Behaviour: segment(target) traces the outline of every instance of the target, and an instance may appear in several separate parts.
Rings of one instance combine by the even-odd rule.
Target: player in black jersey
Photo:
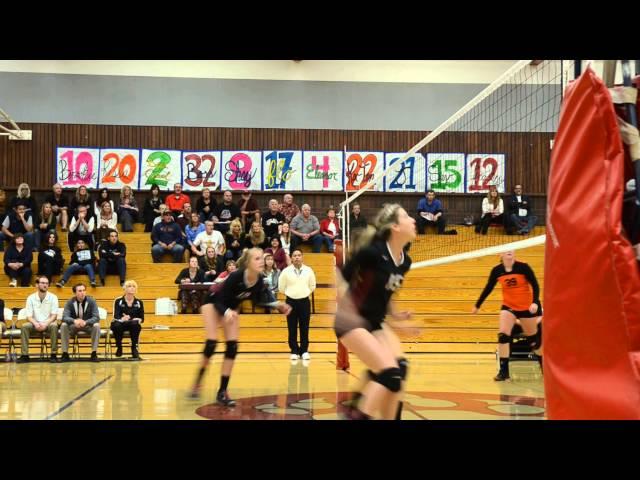
[[[352,418],[368,419],[380,412],[381,419],[399,418],[399,405],[403,383],[406,377],[408,362],[403,356],[400,341],[390,328],[383,325],[386,314],[397,320],[408,320],[411,316],[409,312],[396,312],[390,297],[400,286],[412,262],[405,250],[406,245],[416,238],[415,220],[398,204],[386,204],[377,215],[372,226],[367,227],[356,240],[349,259],[342,269],[342,275],[348,286],[346,293],[339,299],[334,328],[337,336],[344,345],[355,353],[368,367],[368,380],[361,392],[352,412]]]
[[[216,347],[218,326],[222,325],[226,341],[226,349],[221,370],[221,382],[216,399],[219,404],[226,406],[234,406],[236,402],[228,397],[227,388],[237,351],[239,327],[238,309],[243,300],[250,298],[254,304],[262,305],[277,309],[281,314],[289,315],[291,307],[284,303],[276,301],[264,281],[262,273],[264,269],[263,250],[258,248],[253,248],[245,251],[237,263],[238,269],[229,275],[223,283],[214,285],[205,303],[201,309],[204,320],[207,339],[205,345],[201,367],[198,372],[197,378],[190,394],[190,398],[199,398],[202,385],[202,379],[208,365]]]
[[[478,300],[472,310],[473,314],[477,313],[482,304],[491,292],[497,283],[501,283],[503,297],[499,321],[498,350],[500,361],[499,373],[494,377],[495,381],[510,381],[509,368],[510,346],[512,339],[511,334],[515,324],[519,320],[530,347],[542,369],[542,339],[541,330],[538,326],[542,311],[539,295],[539,286],[533,270],[527,263],[516,261],[514,251],[507,251],[501,255],[501,263],[492,269],[487,283]]]

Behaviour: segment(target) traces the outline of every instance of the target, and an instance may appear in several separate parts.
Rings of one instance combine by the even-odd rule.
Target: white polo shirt
[[[283,293],[288,297],[292,299],[299,299],[308,298],[316,288],[316,279],[315,274],[311,268],[303,264],[300,270],[296,269],[292,263],[282,271],[279,277],[278,286],[278,290]]]
[[[57,295],[47,292],[42,302],[37,292],[32,294],[28,297],[26,302],[27,316],[32,318],[39,323],[45,323],[53,312],[57,314],[59,306]]]

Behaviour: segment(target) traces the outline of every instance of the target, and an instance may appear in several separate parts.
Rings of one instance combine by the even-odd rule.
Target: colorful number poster
[[[222,179],[221,181],[223,190],[253,190],[261,191],[262,181],[262,151],[222,151]]]
[[[345,191],[356,191],[365,188],[372,188],[375,182],[375,170],[383,171],[384,167],[384,152],[346,152],[345,167]],[[375,191],[384,191],[384,181],[380,181],[373,189]]]
[[[56,181],[61,184],[63,188],[75,189],[83,185],[89,188],[96,188],[98,183],[99,171],[99,149],[91,147],[58,147],[56,151]]]
[[[139,190],[149,190],[154,183],[159,186],[161,190],[172,191],[175,183],[182,183],[181,162],[181,151],[177,150],[147,149],[143,149],[141,157]]]
[[[423,155],[419,153],[414,154],[401,163],[397,162],[406,154],[404,153],[385,153],[385,171],[387,171],[384,180],[385,192],[425,192],[426,188],[426,161]]]
[[[125,186],[129,186],[134,190],[138,188],[139,176],[140,150],[136,149],[126,149],[108,148],[106,149],[100,149],[99,177],[98,188],[107,188],[111,190],[119,190]]]
[[[287,190],[291,191],[302,190],[302,179],[303,175],[302,166],[303,151],[273,150],[265,150],[263,153],[263,178],[262,189],[265,191],[271,191],[276,190],[283,191]]]
[[[344,177],[343,173],[344,167],[343,161],[344,157],[344,152],[340,151],[303,151],[303,169],[304,173],[303,180],[303,188],[307,191],[343,191],[343,181]]]
[[[496,185],[499,192],[505,193],[505,154],[468,154],[466,158],[466,192],[469,193],[487,192],[492,185]]]
[[[182,151],[182,158],[183,190],[188,191],[196,190],[201,191],[204,187],[213,190],[219,190],[221,182],[221,151]]]
[[[455,193],[464,193],[465,189],[464,179],[465,165],[465,153],[427,153],[427,189],[432,189],[436,192]]]

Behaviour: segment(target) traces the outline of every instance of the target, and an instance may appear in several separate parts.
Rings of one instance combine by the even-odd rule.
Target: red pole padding
[[[349,359],[349,355],[348,350],[338,339],[338,345],[336,363],[336,369],[341,370],[347,370],[350,368]],[[334,252],[336,263],[336,268],[339,269],[343,266],[342,265],[343,244],[342,240],[335,240],[335,252]]]

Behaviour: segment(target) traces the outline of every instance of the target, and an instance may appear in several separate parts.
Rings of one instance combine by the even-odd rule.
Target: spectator
[[[8,248],[4,255],[4,270],[6,275],[10,277],[9,287],[17,287],[17,279],[20,278],[21,286],[25,287],[29,286],[32,273],[31,266],[33,259],[32,249],[28,247],[22,234],[19,233],[14,236],[11,244]],[[22,204],[19,208],[25,208]]]
[[[482,216],[475,228],[475,232],[483,235],[487,235],[489,227],[491,223],[503,223],[503,219],[504,205],[495,185],[491,185],[486,197],[482,200]]]
[[[111,211],[114,212],[116,211],[114,203],[110,198],[109,194],[109,190],[107,188],[103,188],[99,190],[98,196],[92,206],[93,208],[93,213],[97,219],[99,218],[102,212],[102,207],[103,203],[108,202],[111,208]]]
[[[262,217],[262,225],[267,238],[272,238],[279,235],[282,223],[284,223],[284,215],[279,210],[278,200],[272,199],[269,202],[269,210],[266,211]]]
[[[130,186],[123,186],[121,190],[120,201],[117,212],[121,223],[123,232],[133,232],[133,223],[138,222],[139,210],[134,195]]]
[[[51,204],[53,212],[57,219],[61,224],[62,230],[63,232],[67,231],[69,220],[69,201],[66,195],[63,193],[61,184],[57,183],[52,186],[53,192],[47,196],[45,200]]]
[[[227,277],[232,273],[237,270],[237,266],[236,261],[232,260],[227,260],[226,264],[225,265],[225,271],[224,271],[216,278],[214,282],[217,283],[221,283],[226,280]]]
[[[49,282],[46,277],[42,276],[36,279],[36,283],[37,291],[28,297],[26,303],[26,309],[27,321],[22,324],[21,329],[21,355],[17,361],[19,363],[29,362],[29,338],[33,333],[48,334],[51,339],[51,362],[57,362],[57,347],[58,327],[57,322],[58,300],[57,296],[48,291],[49,286]]]
[[[291,224],[292,220],[299,214],[299,209],[297,205],[293,201],[293,196],[290,194],[285,194],[283,197],[283,202],[280,206],[280,212],[284,215],[286,223]]]
[[[263,249],[267,247],[268,243],[263,229],[260,223],[256,221],[254,221],[251,226],[251,230],[245,237],[244,248],[259,248]]]
[[[335,240],[341,238],[341,232],[339,223],[336,217],[335,207],[330,206],[327,211],[327,217],[320,222],[320,233],[321,233],[323,242],[327,245],[328,252],[335,252],[334,242]]]
[[[173,214],[168,208],[165,204],[160,204],[159,208],[160,214],[159,216],[155,218],[153,222],[152,227],[155,227],[158,223],[162,222],[164,212],[169,210],[170,216],[171,214],[173,220],[175,221],[175,217],[174,219]]]
[[[150,191],[150,195],[145,201],[143,209],[143,215],[145,226],[145,232],[151,232],[154,225],[154,219],[157,217],[161,217],[160,205],[162,204],[162,200],[160,198],[160,190],[157,184],[153,184]]]
[[[185,230],[186,238],[186,246],[191,252],[195,253],[193,243],[196,239],[197,235],[205,231],[205,226],[200,220],[200,215],[196,212],[191,212],[191,219],[190,223],[186,226]]]
[[[168,210],[163,213],[163,221],[154,227],[151,235],[153,244],[151,253],[154,263],[158,263],[163,254],[168,253],[172,254],[174,263],[178,263],[182,262],[184,252],[184,248],[181,244],[182,238],[182,234],[180,228],[173,219],[171,212]]]
[[[176,218],[180,215],[184,207],[184,203],[191,203],[189,198],[186,194],[182,193],[182,185],[179,183],[174,183],[174,193],[167,195],[165,202],[168,208],[169,208]]]
[[[83,272],[87,273],[90,279],[90,283],[92,287],[96,287],[95,274],[95,258],[93,250],[83,239],[78,239],[75,249],[71,257],[70,263],[63,275],[63,277],[56,285],[61,288],[68,282],[70,276],[78,272]]]
[[[205,255],[201,257],[198,257],[199,266],[205,275],[205,282],[213,282],[224,269],[223,258],[221,255],[217,255],[215,247],[207,247]]]
[[[523,189],[521,184],[515,185],[513,195],[509,198],[508,207],[507,233],[514,232],[521,235],[527,235],[534,227],[538,218],[532,214],[530,197],[523,195]]]
[[[27,183],[21,183],[18,188],[17,195],[11,199],[10,206],[11,210],[16,210],[17,205],[24,205],[26,208],[26,212],[30,213],[34,217],[38,211],[35,201],[31,195],[30,188]]]
[[[57,235],[54,230],[44,236],[44,241],[40,247],[38,258],[38,275],[42,276],[42,275],[46,276],[51,284],[53,280],[53,275],[60,275],[61,273],[64,262],[60,248],[56,246],[57,240]]]
[[[352,240],[359,230],[365,229],[367,226],[367,222],[365,217],[361,213],[361,207],[356,201],[352,206],[352,210],[350,215],[349,222],[350,237]]]
[[[308,204],[304,204],[301,209],[301,213],[296,216],[292,221],[290,227],[291,227],[292,239],[293,243],[291,248],[295,248],[304,243],[313,245],[313,252],[316,253],[320,252],[323,242],[322,235],[320,235],[320,226],[317,217],[311,215],[311,209]]]
[[[179,226],[181,231],[182,239],[181,244],[187,248],[188,248],[188,245],[186,233],[186,226],[190,223],[191,219],[191,215],[192,211],[191,204],[187,202],[183,205],[183,209],[181,214],[175,220]]]
[[[265,254],[266,253],[273,255],[274,259],[277,269],[281,271],[288,266],[291,262],[289,255],[287,255],[282,247],[280,238],[276,236],[271,239],[270,244],[271,246],[265,250]]]
[[[238,203],[239,208],[241,216],[241,221],[245,232],[248,233],[251,225],[255,220],[260,220],[258,216],[259,216],[260,212],[259,207],[255,199],[252,198],[252,194],[249,190],[244,190],[241,195],[241,199]]]
[[[292,236],[290,229],[290,224],[287,222],[283,222],[281,229],[281,233],[279,237],[282,247],[284,249],[286,256],[290,256]]]
[[[2,189],[0,189],[0,225],[4,220],[7,214],[6,209],[6,192]]]
[[[182,270],[178,275],[175,281],[175,283],[180,285],[202,283],[205,281],[205,272],[200,269],[198,259],[195,255],[189,259],[189,267]],[[179,298],[181,302],[181,313],[186,315],[188,306],[191,305],[192,309],[192,313],[197,314],[201,305],[201,292],[196,290],[179,289]]]
[[[100,321],[98,307],[96,300],[92,297],[86,295],[86,285],[79,283],[72,287],[74,296],[67,301],[64,307],[62,322],[60,329],[60,333],[62,346],[62,351],[61,362],[70,362],[68,351],[70,337],[74,337],[81,331],[91,335],[91,355],[90,360],[93,362],[98,362],[97,350],[100,338]]]
[[[0,251],[4,251],[4,241],[12,241],[15,235],[20,234],[24,237],[24,243],[26,247],[32,251],[34,243],[33,224],[32,215],[28,212],[26,212],[26,207],[23,205],[18,205],[15,211],[10,211],[2,223],[2,232],[0,235]]]
[[[268,288],[271,292],[275,298],[278,291],[278,281],[280,273],[279,269],[275,265],[274,259],[273,255],[269,253],[264,253],[264,259],[265,265],[263,273],[264,277],[264,281]]]
[[[93,234],[95,227],[95,220],[94,216],[90,215],[86,205],[79,205],[77,209],[77,214],[72,218],[69,230],[68,241],[70,250],[73,250],[73,246],[81,239],[92,249],[94,248],[94,238]]]
[[[136,282],[132,280],[125,281],[124,289],[125,294],[121,297],[115,299],[114,304],[114,319],[110,326],[116,345],[116,357],[122,357],[122,340],[125,332],[129,330],[131,337],[131,350],[133,359],[139,359],[138,345],[141,329],[141,325],[144,321],[144,306],[143,301],[135,297],[138,287]]]
[[[223,203],[216,205],[213,212],[212,219],[214,223],[215,229],[224,234],[224,233],[228,232],[230,224],[236,218],[240,219],[241,213],[237,205],[233,204],[231,191],[225,191],[223,195]]]
[[[192,252],[198,256],[205,256],[206,248],[210,246],[214,247],[218,255],[223,255],[225,251],[225,242],[221,233],[213,229],[213,221],[209,220],[205,222],[205,231],[198,234],[194,240]]]
[[[96,235],[96,243],[98,244],[104,240],[109,238],[111,232],[117,232],[118,216],[112,209],[111,204],[105,200],[101,207],[97,222]]]
[[[430,189],[425,195],[425,197],[418,202],[417,211],[418,211],[417,226],[418,234],[424,234],[426,226],[436,226],[437,228],[438,234],[457,234],[456,230],[445,231],[446,223],[446,219],[443,213],[443,208],[440,200],[436,199],[435,191]]]
[[[316,278],[312,269],[303,264],[303,255],[300,249],[294,248],[291,255],[292,264],[284,269],[279,276],[278,288],[286,297],[286,303],[290,305],[292,309],[287,318],[289,337],[289,345],[291,352],[291,360],[297,360],[301,356],[303,360],[310,360],[308,349],[309,341],[308,337],[311,311],[309,298],[316,288]],[[300,329],[300,346],[297,341],[297,334],[298,324]]]
[[[204,224],[205,221],[210,219],[216,206],[216,202],[214,198],[212,198],[209,188],[203,188],[201,197],[198,200],[196,204],[196,211],[200,217],[200,221]]]
[[[70,216],[77,216],[78,212],[78,208],[81,206],[85,206],[89,212],[88,217],[92,217],[95,215],[90,210],[92,206],[90,196],[88,190],[86,186],[82,185],[83,186],[78,187],[74,196],[71,200],[70,207]]]
[[[126,245],[118,240],[118,231],[111,231],[109,235],[108,239],[102,241],[98,248],[100,257],[98,269],[101,285],[104,286],[107,273],[115,273],[119,275],[120,281],[120,286],[123,286],[126,278]]]
[[[56,230],[56,219],[50,203],[44,202],[37,217],[37,222],[34,226],[34,240],[33,249],[38,250],[42,242],[42,240],[48,232]]]
[[[231,222],[229,231],[225,235],[226,252],[223,258],[228,259],[237,260],[241,255],[245,240],[245,235],[242,229],[242,225],[239,219],[236,219]]]

